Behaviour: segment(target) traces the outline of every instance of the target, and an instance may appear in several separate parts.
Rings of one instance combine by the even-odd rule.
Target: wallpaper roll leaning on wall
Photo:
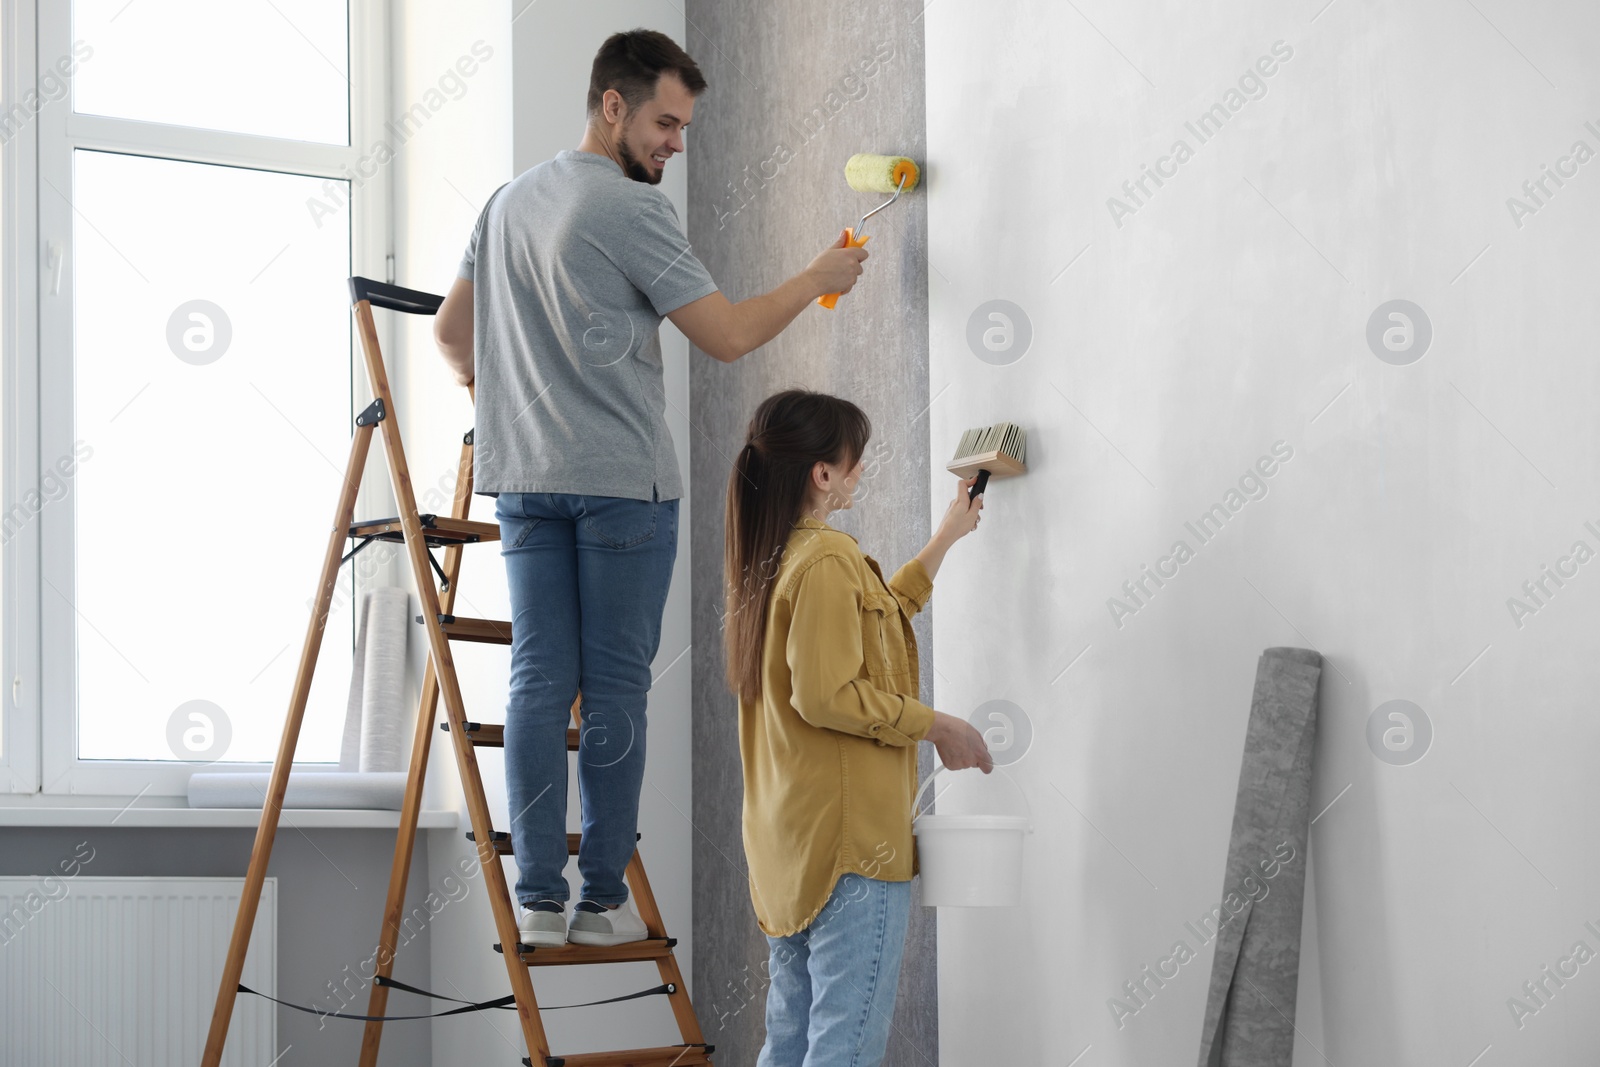
[[[1309,649],[1278,647],[1265,650],[1259,658],[1243,755],[1221,902],[1214,914],[1216,941],[1198,1067],[1278,1067],[1292,1062],[1295,1041],[1294,1018],[1298,987],[1312,765],[1322,656]]]

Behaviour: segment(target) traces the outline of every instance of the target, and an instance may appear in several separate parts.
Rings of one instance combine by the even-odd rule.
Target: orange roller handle
[[[863,247],[871,237],[870,234],[857,239],[854,234],[854,227],[844,227],[844,242],[837,247]],[[830,293],[817,298],[817,303],[821,306],[828,309],[834,309],[841,293]]]

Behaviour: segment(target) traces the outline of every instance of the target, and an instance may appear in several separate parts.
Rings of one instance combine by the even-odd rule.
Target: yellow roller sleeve
[[[905,180],[904,192],[908,192],[915,188],[921,174],[916,162],[906,157],[870,154],[856,154],[847,161],[845,172],[847,183],[856,191],[895,193],[903,176]]]

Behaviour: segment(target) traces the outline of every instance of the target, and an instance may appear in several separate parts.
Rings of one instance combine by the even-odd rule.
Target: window
[[[28,457],[40,507],[6,526],[23,570],[36,552],[36,619],[21,602],[4,630],[37,628],[39,668],[7,640],[8,678],[34,675],[41,773],[12,780],[46,792],[181,796],[193,770],[270,763],[276,752],[349,449],[353,414],[371,398],[356,360],[346,277],[383,274],[387,175],[357,164],[382,118],[384,11],[378,0],[277,0],[263,6],[172,0],[73,0],[38,6],[38,78],[61,83],[26,125],[37,147],[38,304],[37,457]],[[347,585],[336,594],[296,752],[297,763],[337,763],[354,633],[354,599]],[[18,705],[2,755],[21,758],[27,708]],[[16,473],[24,458],[8,422],[5,460]],[[26,365],[27,344],[10,354]]]
[[[73,0],[73,53],[92,56],[75,75],[73,110],[79,113],[341,146],[350,144],[349,38],[346,5],[332,0],[274,0],[269,4],[219,4],[212,0],[167,0],[132,11],[127,0]]]
[[[33,120],[39,107],[47,105],[49,88],[35,82],[33,6],[0,2],[0,185],[0,271],[5,276],[0,291],[0,348],[5,358],[0,364],[0,503],[0,559],[4,559],[0,577],[0,664],[0,792],[33,792],[39,788],[39,719],[37,684],[40,637],[37,624],[38,526],[34,519],[45,502],[39,491],[36,438],[37,359],[19,357],[35,352],[37,279],[34,201],[36,162]],[[34,689],[28,689],[21,669],[32,664]]]
[[[19,248],[32,245],[32,219],[20,207],[30,202],[33,163],[30,143],[16,136],[17,125],[25,120],[21,86],[32,83],[32,55],[17,53],[14,45],[0,48],[0,177],[0,274],[0,351],[7,355],[0,363],[0,505],[0,606],[0,748],[0,792],[30,792],[38,789],[36,710],[22,707],[20,685],[13,685],[15,663],[37,660],[38,646],[34,619],[19,620],[17,605],[30,602],[29,593],[37,588],[36,569],[20,566],[25,538],[18,538],[27,517],[19,472],[35,469],[33,447],[26,431],[34,421],[15,417],[36,390],[26,366],[9,355],[21,350],[21,341],[33,335],[31,271],[19,270]],[[0,4],[0,45],[32,36],[25,14]]]

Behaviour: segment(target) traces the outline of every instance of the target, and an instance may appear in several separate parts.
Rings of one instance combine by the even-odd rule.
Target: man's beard
[[[654,185],[659,184],[662,176],[660,171],[653,173],[644,166],[632,152],[624,140],[619,140],[618,145],[619,154],[622,159],[626,176],[635,181]]]

